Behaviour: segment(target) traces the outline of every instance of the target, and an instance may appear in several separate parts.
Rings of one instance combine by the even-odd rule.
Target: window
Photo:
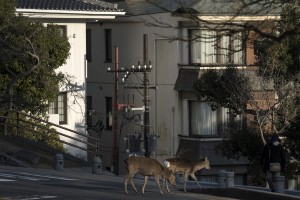
[[[112,97],[105,97],[106,105],[106,129],[112,129]]]
[[[59,124],[67,124],[67,94],[65,91],[64,93],[60,93],[57,98],[57,99],[51,102],[49,102],[49,114],[59,114]]]
[[[244,55],[245,55],[243,43],[243,34],[240,32],[237,33],[228,31],[227,32],[223,31],[201,30],[189,30],[190,47],[189,51],[190,57],[190,63],[213,64],[245,64],[245,59]]]
[[[213,31],[199,30],[193,30],[190,32],[190,36],[191,40],[194,40],[191,38],[199,38],[194,41],[192,41],[191,45],[191,51],[190,49],[191,55],[191,62],[194,63],[198,63],[209,64],[216,63],[216,54],[217,56],[216,45],[215,32]]]
[[[92,126],[92,113],[93,115],[92,111],[93,113],[92,102],[92,96],[87,96],[87,124],[88,128],[91,128]]]
[[[60,32],[62,36],[67,37],[67,26],[59,25],[58,27]]]
[[[222,129],[226,123],[229,119],[228,108],[219,108],[215,110],[212,110],[209,102],[189,101],[189,114],[190,120],[189,118],[190,135],[212,136],[218,136],[222,130]]]
[[[91,62],[92,58],[92,38],[91,29],[87,29],[86,32],[86,60],[89,62]]]
[[[50,28],[57,27],[60,32],[61,36],[67,37],[67,26],[65,25],[57,25],[49,24],[48,23],[47,28]]]
[[[112,33],[111,29],[105,29],[105,54],[106,52],[105,57],[105,62],[110,63],[112,62]]]

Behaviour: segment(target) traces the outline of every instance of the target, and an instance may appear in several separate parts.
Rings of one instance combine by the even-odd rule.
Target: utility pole
[[[149,101],[150,103],[149,94],[149,72],[151,72],[152,68],[151,62],[149,62],[148,57],[148,38],[147,34],[143,34],[143,65],[138,64],[138,66],[133,66],[126,68],[118,69],[118,49],[116,46],[116,53],[115,68],[116,69],[112,70],[108,67],[107,72],[113,72],[115,75],[114,103],[114,111],[113,134],[113,138],[112,167],[118,165],[118,151],[117,153],[118,129],[117,115],[118,109],[118,73],[124,73],[124,77],[122,80],[124,83],[130,74],[130,73],[143,72],[143,80],[142,87],[129,87],[135,89],[143,89],[143,100],[144,104],[143,108],[144,112],[143,123],[143,133],[144,141],[145,157],[150,157],[150,153],[148,144],[149,138],[150,129],[149,116]],[[152,90],[156,88],[151,87]]]
[[[114,95],[113,114],[113,133],[112,156],[112,163],[113,171],[117,173],[118,175],[118,159],[119,157],[117,149],[118,149],[118,142],[117,144],[118,138],[118,47],[115,47],[115,60],[114,79]]]
[[[148,139],[150,130],[149,117],[149,76],[149,72],[146,70],[144,70],[143,74],[144,78],[143,81],[144,99],[144,116],[143,120],[144,120],[143,126],[144,136],[144,141],[145,157],[150,157],[150,154],[148,144]],[[149,35],[145,34],[143,36],[143,52],[144,66],[146,66],[145,69],[147,66],[149,62],[148,59],[148,36]]]

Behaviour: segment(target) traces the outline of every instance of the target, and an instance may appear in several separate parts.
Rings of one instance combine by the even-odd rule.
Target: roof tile
[[[121,11],[117,9],[117,4],[105,2],[100,0],[16,0],[17,8],[18,9],[29,9],[50,10],[61,10],[80,11]]]

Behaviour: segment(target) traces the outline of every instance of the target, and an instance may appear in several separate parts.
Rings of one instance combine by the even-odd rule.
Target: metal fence
[[[17,136],[21,136],[19,133],[20,129],[26,130],[31,132],[34,133],[38,133],[37,128],[45,128],[40,124],[48,125],[52,128],[47,130],[50,133],[57,134],[60,136],[74,140],[77,144],[81,144],[86,145],[86,148],[82,146],[71,143],[61,139],[61,137],[58,138],[54,137],[50,139],[52,139],[73,147],[90,153],[96,155],[94,156],[99,156],[99,138],[89,136],[88,134],[84,134],[67,128],[60,125],[55,124],[39,118],[23,112],[14,111],[14,116],[7,117],[5,116],[0,116],[0,123],[3,127],[5,126],[15,128],[15,133],[12,133]],[[66,131],[66,133],[63,133],[56,130],[55,127]],[[72,133],[78,136],[78,137],[73,137],[67,134],[68,133]],[[39,122],[42,124],[35,123],[30,121],[29,119],[31,119]],[[79,136],[87,139],[85,140],[77,138],[80,137]],[[6,118],[7,123],[4,123],[4,122]],[[22,116],[24,117],[19,117]]]

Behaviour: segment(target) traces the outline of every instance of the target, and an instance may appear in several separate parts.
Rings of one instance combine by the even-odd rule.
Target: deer
[[[186,192],[186,183],[189,176],[193,178],[196,182],[199,188],[201,188],[195,175],[195,172],[202,169],[210,169],[210,165],[209,161],[207,157],[205,157],[203,161],[197,162],[195,162],[185,158],[171,158],[164,160],[164,162],[165,166],[169,169],[171,173],[175,174],[176,173],[182,173],[184,176],[184,192]]]
[[[160,186],[160,178],[162,175],[163,181],[163,189],[166,181],[167,191],[170,192],[169,187],[168,189],[167,179],[172,185],[176,186],[176,180],[175,175],[171,173],[168,169],[155,159],[153,158],[144,157],[140,156],[133,156],[126,159],[125,160],[125,169],[126,169],[128,173],[124,178],[125,191],[128,195],[127,184],[129,180],[135,192],[137,192],[137,190],[133,181],[133,179],[134,175],[138,173],[139,174],[143,176],[144,176],[144,184],[142,188],[142,193],[144,194],[145,187],[148,181],[149,176],[154,176],[156,182],[158,186],[160,193],[163,194],[163,192]]]

